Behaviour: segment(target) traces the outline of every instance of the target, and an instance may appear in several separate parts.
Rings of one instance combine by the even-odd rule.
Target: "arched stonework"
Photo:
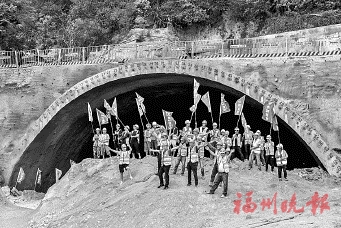
[[[243,93],[257,101],[263,104],[267,100],[271,100],[275,102],[275,110],[278,117],[285,121],[306,143],[315,154],[331,175],[341,176],[341,159],[327,144],[316,130],[303,119],[293,107],[289,105],[288,101],[278,96],[267,91],[255,84],[247,81],[243,78],[218,68],[213,68],[207,65],[201,60],[160,60],[156,61],[148,61],[124,65],[101,72],[78,83],[68,90],[50,105],[48,109],[39,117],[24,136],[22,148],[19,149],[24,153],[25,150],[38,134],[59,110],[60,110],[70,102],[86,92],[105,83],[123,78],[140,75],[158,73],[168,73],[185,74],[190,76],[204,78],[215,81],[222,84],[235,89]]]

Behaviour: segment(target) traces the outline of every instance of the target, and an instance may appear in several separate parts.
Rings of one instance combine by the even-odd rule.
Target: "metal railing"
[[[197,58],[211,56],[215,58],[220,57],[256,57],[261,54],[284,54],[281,56],[290,56],[291,53],[314,53],[314,55],[324,55],[328,52],[341,51],[341,37],[333,37],[321,39],[291,38],[279,37],[270,39],[258,38],[242,39],[214,40],[184,41],[139,43],[115,45],[109,45],[82,47],[62,48],[40,50],[36,49],[23,51],[0,51],[0,67],[15,67],[30,66],[46,64],[52,64],[56,65],[63,64],[71,64],[75,63],[82,64],[109,62],[123,62],[128,59],[130,60],[153,59],[180,58]]]

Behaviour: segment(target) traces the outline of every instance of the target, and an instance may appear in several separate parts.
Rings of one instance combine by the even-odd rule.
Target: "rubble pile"
[[[314,168],[308,168],[300,170],[299,169],[298,175],[306,180],[310,181],[314,181],[322,179],[325,177],[329,176],[328,173],[321,169],[321,168],[316,167]]]

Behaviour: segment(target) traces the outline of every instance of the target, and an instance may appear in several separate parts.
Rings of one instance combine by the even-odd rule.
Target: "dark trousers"
[[[209,192],[213,194],[218,187],[218,186],[222,181],[223,183],[223,195],[225,196],[227,195],[228,183],[228,173],[222,172],[218,172],[216,176],[215,175],[214,184],[211,188]]]
[[[284,178],[288,178],[287,177],[286,165],[282,165],[277,167],[278,169],[278,178],[281,178],[282,171],[283,169],[284,177]]]
[[[159,170],[159,174],[160,184],[162,186],[164,185],[163,176],[164,172],[165,174],[165,187],[168,187],[169,185],[169,172],[171,165],[166,165],[168,166],[162,165]]]
[[[215,179],[215,177],[218,172],[218,166],[216,162],[215,163],[212,170],[211,176],[210,183],[213,183]]]
[[[267,155],[265,156],[266,164],[266,171],[268,171],[268,165],[272,166],[271,167],[271,171],[274,171],[274,167],[275,159],[274,155]]]
[[[232,160],[236,157],[237,157],[242,161],[244,161],[244,157],[241,151],[241,147],[237,146],[231,148],[235,149],[234,150],[234,151],[231,156],[231,160]]]
[[[151,140],[151,149],[156,150],[157,148],[157,141],[155,140]]]
[[[248,160],[249,160],[249,159],[251,152],[251,145],[249,144],[245,144],[244,149],[244,158]]]
[[[183,156],[179,155],[181,156],[177,157],[176,163],[174,169],[173,174],[176,174],[178,167],[181,161],[182,164],[182,167],[181,174],[184,174],[185,170],[185,168],[186,156]]]
[[[158,174],[160,172],[161,164],[161,158],[162,160],[161,155],[161,153],[157,153],[158,167]]]
[[[193,170],[194,181],[195,179],[195,184],[197,187],[198,183],[198,179],[197,172],[198,162],[191,163],[193,162],[189,161],[187,165],[188,175],[188,184],[191,184],[191,173]]]
[[[134,154],[134,157],[138,159],[139,157],[140,159],[139,144],[137,141],[132,141],[131,143],[132,149],[132,153],[130,154]],[[131,156],[132,158],[132,155]]]
[[[264,158],[265,154],[264,156],[265,151],[263,150],[261,150],[260,156],[261,162],[263,166],[266,164],[265,157]]]

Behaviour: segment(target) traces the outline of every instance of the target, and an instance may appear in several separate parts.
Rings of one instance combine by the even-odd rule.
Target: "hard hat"
[[[101,128],[96,128],[96,131],[99,131],[100,129]]]
[[[225,133],[225,130],[223,129],[222,128],[221,133]]]
[[[103,127],[103,131],[106,131],[108,129],[104,128]]]
[[[138,129],[139,129],[139,127],[136,123],[134,126]]]
[[[279,148],[283,148],[283,146],[280,142],[276,147]]]
[[[130,127],[127,125],[124,127],[127,128],[129,131]]]
[[[116,127],[120,127],[120,124],[116,124]]]
[[[202,124],[207,124],[207,122],[208,121],[204,120],[203,119]]]
[[[217,126],[217,122],[216,124],[214,121],[213,126]]]
[[[251,129],[250,125],[246,125],[246,128]]]
[[[149,127],[152,125],[149,123],[147,123],[146,126]]]
[[[262,131],[258,130],[255,132],[258,133],[260,135],[262,133],[260,132]]]
[[[156,122],[152,122],[152,125],[155,126],[158,124]]]
[[[259,132],[258,131],[254,133],[255,136],[259,136]]]
[[[196,128],[192,131],[195,132],[199,132],[199,130],[200,129]]]
[[[239,128],[237,127],[233,130],[239,130]]]
[[[267,139],[271,139],[271,136],[269,135],[266,136]]]
[[[190,124],[190,122],[191,121],[187,120],[186,119],[185,124]]]

